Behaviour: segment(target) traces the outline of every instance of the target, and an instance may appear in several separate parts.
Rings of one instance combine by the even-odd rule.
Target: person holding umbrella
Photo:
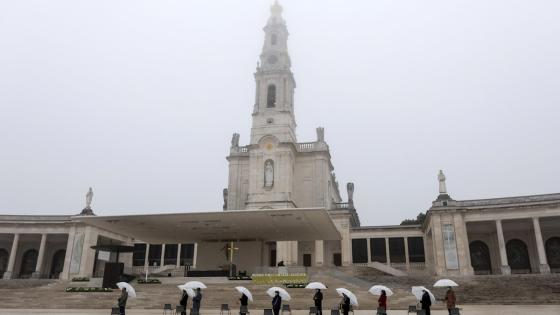
[[[351,303],[350,299],[347,295],[343,293],[342,296],[342,300],[340,304],[340,307],[343,313],[343,315],[348,315],[350,308],[350,303]]]
[[[241,304],[240,311],[240,315],[244,315],[247,314],[243,312],[245,309],[245,312],[248,308],[248,298],[243,292],[242,295],[240,299],[240,306]]]
[[[322,307],[323,295],[320,289],[316,289],[316,292],[313,298],[315,307],[316,309],[316,315],[322,315]]]
[[[386,314],[387,308],[387,294],[385,290],[381,290],[381,294],[378,300],[378,314],[382,315],[385,314]]]
[[[275,291],[275,295],[272,300],[272,307],[274,314],[275,315],[279,315],[282,303],[282,299],[279,291]]]
[[[449,286],[447,291],[446,294],[445,299],[447,306],[447,308],[450,315],[453,309],[456,307],[456,297],[454,291],[453,291],[451,286]]]
[[[200,287],[198,288],[196,288],[196,294],[193,298],[192,314],[195,315],[199,315],[199,313],[202,297],[201,291]]]
[[[121,290],[121,295],[118,299],[118,304],[120,315],[125,315],[126,305],[128,297],[128,293],[126,288],[124,286]]]
[[[420,301],[422,308],[422,310],[425,310],[425,314],[427,315],[431,315],[430,306],[431,308],[432,301],[431,303],[431,298],[429,294],[426,290],[422,290],[423,293]]]
[[[186,313],[188,301],[189,296],[186,289],[183,289],[182,292],[182,296],[180,300],[180,305],[183,306],[183,311],[182,309],[181,315],[186,315]]]

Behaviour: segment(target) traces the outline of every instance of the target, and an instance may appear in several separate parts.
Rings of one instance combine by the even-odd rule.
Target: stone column
[[[547,261],[546,253],[543,240],[540,226],[540,222],[538,217],[533,217],[533,225],[535,234],[535,238],[538,252],[539,263],[539,267],[540,273],[546,274],[550,273],[550,268]]]
[[[500,254],[501,266],[501,270],[503,275],[510,275],[511,273],[511,269],[508,263],[507,255],[504,237],[503,234],[502,221],[500,220],[496,220],[496,225],[498,241],[499,248]]]
[[[42,234],[41,239],[38,255],[38,257],[35,271],[32,275],[33,278],[40,278],[42,275],[43,269],[43,265],[45,253],[46,242],[47,238],[47,234]]]
[[[16,233],[15,235],[14,233],[14,237],[10,254],[8,262],[7,270],[5,271],[3,275],[3,279],[12,279],[14,270],[15,262],[17,254],[17,251],[19,243],[20,234]]]
[[[409,252],[408,241],[408,237],[404,237],[404,244],[405,254],[406,270],[410,270],[410,263]]]
[[[64,280],[69,280],[69,275],[72,256],[73,252],[73,248],[75,239],[76,232],[76,228],[74,226],[70,228],[68,235],[67,244],[65,253],[65,257],[63,270],[59,277],[59,279]]]
[[[165,263],[165,244],[162,244],[161,247],[161,252],[160,263],[160,267],[163,267]]]
[[[181,267],[181,244],[177,244],[178,248],[177,249],[177,256],[176,267],[179,268]]]
[[[432,237],[434,252],[434,269],[437,275],[446,275],[446,265],[444,244],[442,230],[441,216],[434,214],[432,218],[432,225],[433,237]]]
[[[147,243],[146,246],[145,258],[144,265],[144,273],[147,274],[148,274],[149,268],[149,260],[150,244]]]
[[[193,261],[192,265],[195,269],[197,265],[198,244],[198,243],[195,243],[194,246]]]
[[[474,270],[471,263],[469,243],[468,236],[467,227],[462,213],[455,213],[454,218],[455,236],[457,247],[460,271],[462,275],[474,275]]]
[[[385,238],[386,250],[386,262],[389,267],[391,264],[390,253],[389,238]]]
[[[316,240],[315,243],[315,265],[319,267],[324,265],[324,241],[320,240]]]
[[[366,238],[367,242],[366,244],[367,248],[367,263],[369,264],[371,261],[371,251],[370,238],[368,237]]]

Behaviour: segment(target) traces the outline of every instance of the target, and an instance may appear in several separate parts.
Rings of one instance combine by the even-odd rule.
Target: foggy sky
[[[222,210],[222,189],[227,187],[227,160],[232,132],[240,132],[242,146],[249,140],[255,86],[253,76],[263,42],[263,30],[272,0],[94,1],[54,0],[50,1],[8,0],[0,2],[0,214],[76,214],[82,210],[88,186],[94,187],[93,208],[97,215]],[[355,201],[363,225],[396,224],[427,209],[438,194],[437,170],[445,170],[450,195],[457,200],[560,192],[560,19],[560,2],[555,0],[432,1],[400,0],[323,1],[281,0],[290,33],[289,46],[297,86],[295,100],[298,141],[314,141],[317,126],[324,126],[339,183],[346,199],[345,183],[352,180],[356,184]]]

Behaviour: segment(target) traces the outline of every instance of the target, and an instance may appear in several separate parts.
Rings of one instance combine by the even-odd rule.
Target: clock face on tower
[[[267,62],[270,64],[276,64],[278,61],[278,57],[274,55],[272,55],[268,57]]]

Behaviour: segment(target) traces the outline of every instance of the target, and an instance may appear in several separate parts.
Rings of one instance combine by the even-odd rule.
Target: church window
[[[277,36],[276,34],[272,34],[271,39],[271,43],[272,45],[276,45],[277,43]]]
[[[275,107],[276,103],[276,87],[274,84],[270,84],[268,87],[267,94],[267,106],[268,108],[272,108]]]

